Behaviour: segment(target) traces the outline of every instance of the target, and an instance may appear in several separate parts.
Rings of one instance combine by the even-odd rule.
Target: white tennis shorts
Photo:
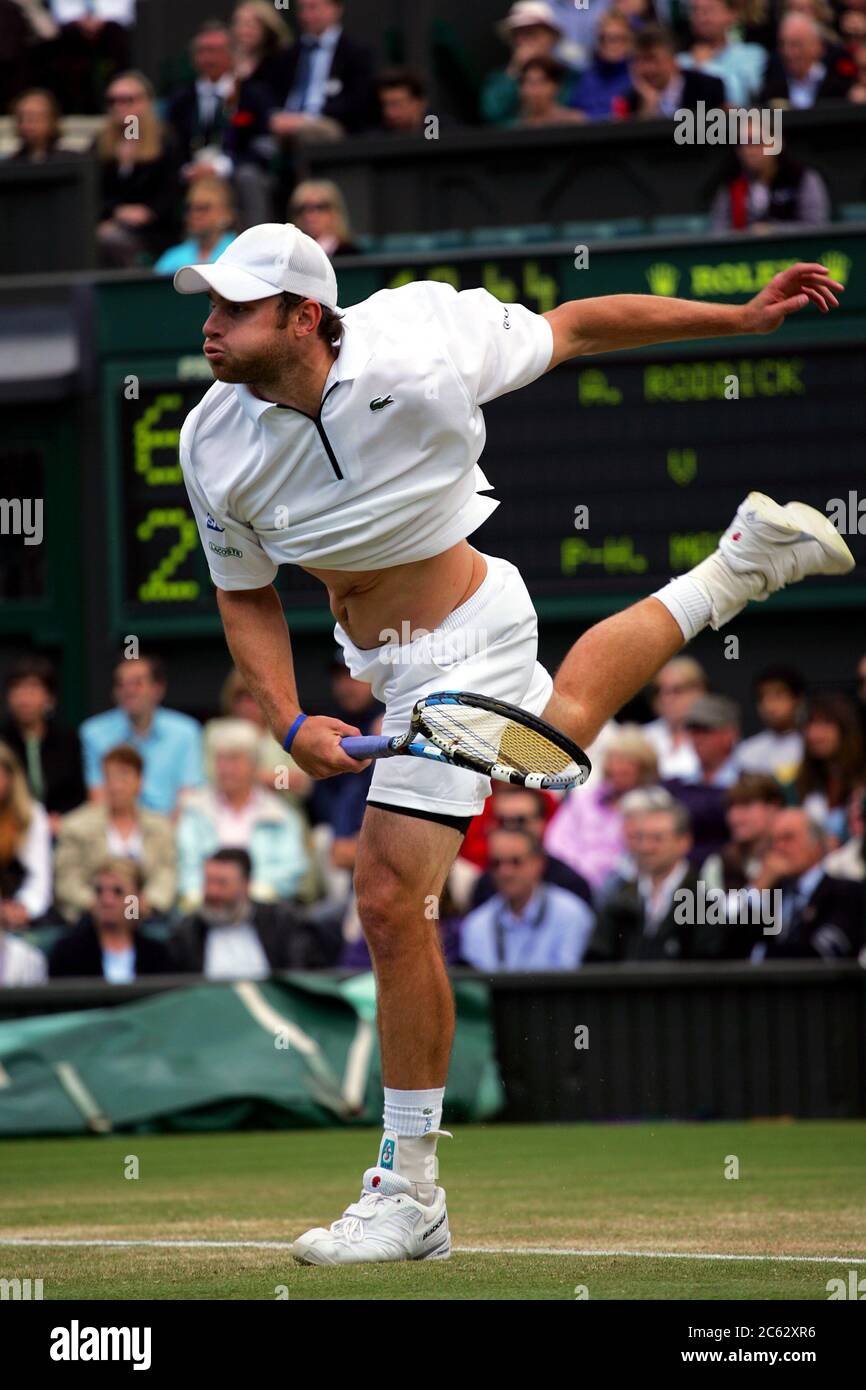
[[[358,649],[338,622],[333,630],[353,677],[370,683],[374,694],[385,706],[383,733],[390,736],[406,732],[414,704],[420,697],[438,690],[466,690],[505,700],[539,716],[552,694],[552,677],[537,660],[537,617],[527,588],[516,566],[501,558],[485,555],[489,571],[477,591],[429,633],[422,632],[410,641],[399,641],[410,633],[396,634],[382,648]],[[376,761],[367,799],[390,806],[458,817],[479,814],[491,789],[491,779],[468,770],[404,755]]]

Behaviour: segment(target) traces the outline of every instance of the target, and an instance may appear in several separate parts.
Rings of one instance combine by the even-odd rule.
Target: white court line
[[[453,1253],[463,1254],[558,1256],[589,1258],[623,1258],[728,1261],[826,1263],[866,1264],[866,1256],[840,1255],[739,1254],[564,1248],[560,1247],[505,1247],[453,1246]],[[127,1239],[81,1240],[76,1239],[0,1238],[0,1247],[95,1248],[166,1248],[261,1249],[290,1250],[293,1242]]]

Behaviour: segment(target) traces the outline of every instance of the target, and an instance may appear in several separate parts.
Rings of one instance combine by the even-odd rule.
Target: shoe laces
[[[382,1204],[397,1203],[401,1200],[399,1196],[364,1191],[358,1201],[349,1205],[341,1218],[331,1223],[330,1230],[333,1235],[346,1239],[350,1243],[356,1243],[364,1238],[364,1222],[370,1220],[380,1208]]]

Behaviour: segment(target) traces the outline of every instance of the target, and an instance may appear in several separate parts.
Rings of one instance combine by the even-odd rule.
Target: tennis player
[[[770,332],[811,303],[824,313],[837,306],[839,286],[821,264],[799,264],[778,274],[744,307],[624,294],[567,302],[542,316],[476,288],[459,293],[445,283],[422,281],[378,293],[342,312],[333,267],[316,243],[291,224],[262,224],[244,231],[214,263],[182,267],[173,278],[178,292],[209,294],[204,350],[215,380],[181,429],[180,458],[231,655],[279,741],[317,779],[365,768],[341,749],[339,739],[360,730],[335,718],[305,715],[296,685],[289,632],[273,581],[281,564],[297,564],[324,583],[348,667],[385,705],[383,734],[404,732],[416,699],[436,689],[480,691],[542,716],[582,746],[704,626],[719,628],[747,605],[809,575],[846,573],[854,560],[828,518],[801,503],[782,506],[755,492],[745,499],[713,555],[640,602],[592,627],[574,644],[553,678],[537,661],[537,617],[516,566],[478,549],[468,540],[497,506],[478,461],[486,438],[481,406],[577,356],[667,342]],[[329,1227],[310,1230],[293,1244],[294,1258],[313,1265],[448,1257],[451,1237],[436,1153],[454,1024],[453,1000],[429,906],[441,890],[467,827],[490,791],[490,780],[466,769],[399,757],[375,762],[358,848],[353,887],[376,975],[384,1092],[384,1131],[376,1162],[363,1176],[361,1196]]]

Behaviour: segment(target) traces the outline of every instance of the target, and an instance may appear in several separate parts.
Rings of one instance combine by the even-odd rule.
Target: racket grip
[[[390,750],[392,738],[382,735],[369,735],[367,736],[345,736],[340,739],[340,746],[349,756],[358,759],[373,758],[387,754]]]

